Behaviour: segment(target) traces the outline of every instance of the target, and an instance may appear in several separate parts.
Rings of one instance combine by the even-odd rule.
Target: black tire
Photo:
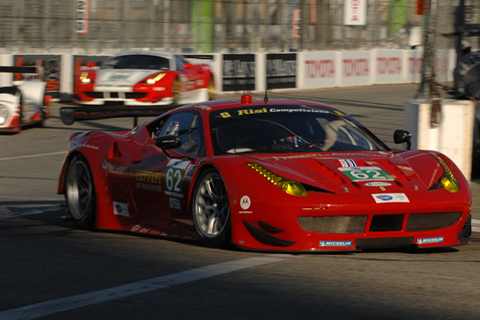
[[[76,226],[83,229],[94,229],[96,211],[96,203],[94,182],[92,173],[89,165],[84,156],[78,154],[69,162],[65,180],[65,194],[68,210],[73,221]]]
[[[229,247],[231,239],[230,211],[227,193],[222,177],[217,170],[210,168],[203,172],[196,183],[193,196],[192,209],[193,221],[197,232],[202,241],[206,246],[218,248],[225,248]]]

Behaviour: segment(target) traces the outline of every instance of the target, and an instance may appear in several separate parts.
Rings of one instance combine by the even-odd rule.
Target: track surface
[[[157,319],[161,318],[234,319],[443,319],[478,318],[480,311],[480,235],[475,233],[469,246],[423,251],[372,251],[344,254],[317,254],[283,255],[209,249],[195,243],[183,242],[111,232],[91,232],[74,229],[70,221],[63,219],[65,213],[63,197],[56,194],[57,178],[70,134],[79,130],[94,130],[120,131],[132,126],[132,119],[114,119],[77,123],[67,127],[59,121],[57,105],[54,109],[55,117],[48,120],[44,128],[29,128],[16,135],[0,134],[0,261],[0,319]],[[270,93],[270,99],[281,97],[295,97],[326,102],[354,116],[392,147],[393,129],[403,128],[403,104],[412,98],[417,86],[386,86],[283,93]],[[478,207],[479,189],[474,189],[474,219],[480,219]]]

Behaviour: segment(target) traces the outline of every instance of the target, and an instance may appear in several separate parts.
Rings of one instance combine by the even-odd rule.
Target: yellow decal
[[[245,115],[255,114],[262,113],[267,113],[267,109],[265,108],[261,108],[263,109],[246,109],[238,110],[238,116]]]
[[[141,171],[137,171],[136,181],[138,182],[142,182],[154,184],[161,184],[161,174],[157,172],[146,171],[144,170],[139,170]]]

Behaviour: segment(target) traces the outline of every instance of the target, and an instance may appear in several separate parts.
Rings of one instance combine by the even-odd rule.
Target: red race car
[[[80,104],[97,105],[102,105],[106,103],[149,106],[162,105],[175,105],[212,100],[215,90],[215,83],[213,73],[207,64],[192,64],[181,56],[167,51],[126,51],[106,59],[99,68],[94,65],[84,66],[76,76],[74,82],[74,100]]]
[[[76,225],[85,228],[111,229],[176,238],[199,240],[209,247],[225,247],[230,244],[246,250],[277,251],[351,251],[369,248],[411,247],[426,248],[462,245],[470,242],[471,226],[471,191],[467,181],[454,163],[440,152],[414,150],[392,151],[360,123],[338,110],[316,102],[295,100],[253,101],[251,96],[245,94],[240,101],[217,101],[190,105],[169,111],[129,131],[113,133],[95,131],[73,133],[60,176],[58,192],[65,195],[69,213]],[[410,133],[398,129],[393,137],[396,143],[409,143]],[[61,111],[71,120],[88,114],[70,109]]]

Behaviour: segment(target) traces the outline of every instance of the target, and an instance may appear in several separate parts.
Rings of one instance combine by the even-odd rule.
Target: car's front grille
[[[457,223],[461,216],[463,212],[448,212],[446,213],[437,213],[415,214],[411,214],[409,217],[406,231],[408,232],[423,231],[436,230],[449,227]]]
[[[307,231],[323,233],[338,234],[359,234],[364,232],[365,224],[368,216],[308,216],[306,217],[297,217],[297,220],[301,228]]]
[[[143,92],[128,92],[124,94],[127,99],[138,99],[143,98],[147,96],[147,93]]]
[[[84,92],[87,97],[92,98],[103,98],[103,92]]]
[[[369,228],[370,232],[384,232],[397,231],[401,231],[404,217],[404,215],[374,215]]]
[[[368,216],[362,215],[360,216],[307,216],[297,217],[297,221],[300,227],[306,231],[322,233],[337,234],[360,234],[364,232]],[[413,214],[408,215],[407,225],[405,232],[414,232],[436,230],[446,228],[452,226],[457,223],[462,215],[462,212],[449,212],[445,213],[435,213]],[[406,215],[402,214],[397,214],[393,215],[374,215],[367,227],[369,232],[391,232],[402,231]]]
[[[90,98],[103,99],[139,99],[147,97],[147,93],[143,92],[127,92],[123,93],[115,92],[85,92],[85,95]]]

